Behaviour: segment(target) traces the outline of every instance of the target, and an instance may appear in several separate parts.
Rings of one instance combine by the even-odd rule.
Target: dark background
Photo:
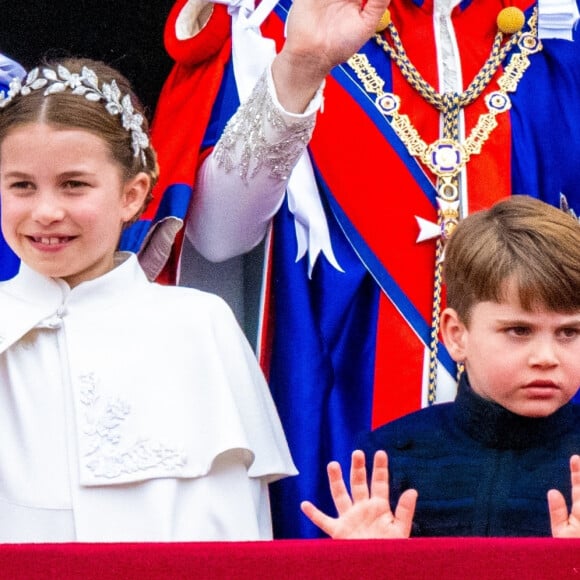
[[[131,82],[151,118],[162,85],[170,71],[172,63],[163,46],[163,31],[166,19],[175,0],[18,0],[14,1],[0,0],[0,52],[17,61],[28,70],[34,67],[45,57],[51,58],[64,56],[87,57],[103,61],[121,71]]]

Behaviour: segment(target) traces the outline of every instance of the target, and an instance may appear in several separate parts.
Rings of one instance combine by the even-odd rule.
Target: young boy
[[[353,453],[350,499],[337,463],[329,464],[329,482],[339,518],[330,518],[306,501],[302,511],[325,532],[335,538],[433,536],[539,536],[580,537],[580,450],[580,406],[570,403],[580,384],[580,224],[576,218],[527,196],[513,196],[488,210],[472,214],[459,225],[446,248],[445,267],[448,306],[441,315],[441,335],[452,358],[464,366],[456,401],[423,409],[373,431],[360,439],[360,450]],[[375,456],[370,493],[366,481],[365,456]],[[563,496],[572,497],[571,515]],[[397,508],[392,513],[388,498]]]

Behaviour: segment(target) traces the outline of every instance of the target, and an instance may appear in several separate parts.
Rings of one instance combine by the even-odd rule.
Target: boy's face
[[[580,386],[580,311],[571,314],[554,312],[541,307],[531,312],[523,310],[520,304],[514,283],[507,285],[506,299],[500,303],[492,302],[480,302],[473,307],[468,328],[459,319],[455,311],[447,309],[442,316],[442,330],[445,342],[453,358],[457,361],[463,361],[473,390],[484,398],[494,401],[516,414],[529,417],[544,417],[553,413],[572,398]]]
[[[58,129],[45,124],[35,123],[16,128],[7,134],[0,147],[0,188],[2,204],[2,229],[7,242],[15,252],[28,266],[46,276],[62,278],[72,286],[100,276],[113,268],[115,251],[124,221],[130,219],[136,210],[131,204],[119,167],[111,158],[106,142],[95,134],[79,129]]]

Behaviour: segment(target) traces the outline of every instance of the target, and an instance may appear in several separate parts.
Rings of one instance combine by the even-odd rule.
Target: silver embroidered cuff
[[[248,100],[242,104],[228,123],[214,150],[214,157],[218,166],[228,173],[237,167],[241,178],[245,183],[261,171],[266,170],[270,177],[281,180],[287,180],[293,168],[310,140],[315,124],[315,113],[286,120],[283,114],[276,105],[268,87],[267,70],[260,78]]]

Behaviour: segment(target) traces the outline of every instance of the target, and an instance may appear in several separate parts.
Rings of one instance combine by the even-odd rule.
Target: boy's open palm
[[[553,537],[566,538],[580,538],[580,456],[574,454],[570,460],[571,481],[572,489],[572,508],[569,514],[565,499],[561,492],[553,489],[548,492],[548,502],[552,534]]]
[[[343,478],[340,466],[337,462],[331,462],[328,466],[328,475],[331,493],[338,515],[336,519],[325,514],[308,501],[302,502],[301,509],[308,518],[325,533],[335,539],[409,538],[418,493],[412,489],[404,492],[400,498],[394,514],[389,505],[388,463],[387,454],[383,451],[378,451],[374,458],[370,492],[367,482],[364,453],[356,450],[352,456],[350,478],[351,496],[348,492]]]

